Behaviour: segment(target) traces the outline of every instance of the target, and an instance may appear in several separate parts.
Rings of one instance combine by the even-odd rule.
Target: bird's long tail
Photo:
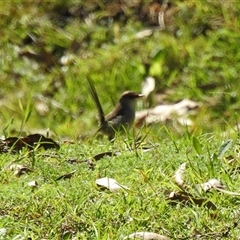
[[[99,100],[98,95],[94,86],[92,82],[88,77],[87,79],[90,93],[93,99],[95,104],[98,111],[100,123],[100,127],[101,126],[105,123],[105,115],[102,108],[101,104]]]

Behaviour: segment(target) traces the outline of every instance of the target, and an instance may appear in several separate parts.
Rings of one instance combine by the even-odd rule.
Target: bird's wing
[[[117,104],[113,111],[111,111],[108,115],[107,113],[106,119],[107,121],[111,121],[112,119],[117,117],[118,116],[123,114],[123,112],[122,105],[119,103],[117,103]]]
[[[89,90],[92,97],[97,108],[99,115],[100,120],[100,124],[103,125],[105,121],[105,116],[100,102],[95,88],[92,82],[88,77],[87,79],[89,86]]]

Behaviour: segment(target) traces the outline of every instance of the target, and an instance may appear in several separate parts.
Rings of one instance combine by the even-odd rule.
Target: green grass
[[[16,178],[10,170],[2,170],[1,177],[1,209],[0,227],[6,229],[5,239],[28,239],[71,239],[75,236],[79,239],[120,239],[135,231],[151,231],[166,235],[173,239],[179,239],[183,238],[194,239],[195,230],[208,239],[215,239],[230,227],[229,239],[235,239],[239,234],[239,228],[233,228],[233,223],[238,219],[237,215],[239,198],[216,192],[198,194],[194,186],[199,183],[205,182],[211,178],[220,179],[230,191],[238,192],[240,184],[237,174],[230,175],[223,171],[232,167],[222,158],[212,158],[213,154],[217,154],[221,141],[215,134],[199,137],[204,153],[198,156],[190,139],[185,138],[177,141],[178,152],[169,137],[164,140],[158,139],[158,146],[147,153],[140,149],[132,152],[124,150],[125,146],[122,141],[118,141],[113,144],[103,145],[96,141],[89,146],[77,144],[72,145],[66,144],[54,155],[45,156],[45,152],[36,152],[33,172]],[[170,192],[179,190],[174,182],[173,175],[182,162],[188,162],[185,179],[191,193],[196,197],[201,197],[211,201],[216,205],[217,209],[213,210],[191,204],[186,205],[179,203],[171,205],[167,198]],[[95,180],[105,176],[114,178],[120,183],[128,186],[130,190],[123,190],[117,193],[101,190],[95,185]],[[72,159],[85,160],[105,150],[120,150],[121,155],[114,157],[106,157],[96,162],[95,170],[90,170],[86,163],[70,164],[67,160]],[[21,159],[18,163],[31,167],[33,158],[25,152],[18,155],[1,154],[1,167],[5,166],[11,161]],[[73,170],[77,170],[72,179],[56,181],[56,178]],[[234,154],[234,149],[239,147],[234,143],[230,149],[225,153],[224,157]],[[38,182],[38,187],[34,190],[26,184],[34,180]],[[238,161],[236,154],[231,156]],[[207,234],[213,234],[213,237],[206,237]]]
[[[19,136],[41,132],[59,141],[61,148],[57,151],[35,150],[33,155],[25,149],[17,154],[6,153],[0,155],[0,239],[121,239],[135,231],[147,231],[156,232],[174,239],[196,239],[197,232],[204,239],[239,239],[239,227],[232,227],[239,219],[239,198],[214,191],[210,193],[199,193],[194,186],[213,178],[220,179],[230,191],[239,192],[240,184],[237,169],[239,163],[238,144],[238,130],[236,126],[239,122],[238,113],[240,104],[239,93],[240,89],[239,80],[240,63],[239,46],[240,35],[239,16],[240,6],[237,1],[175,1],[165,15],[165,30],[159,30],[157,20],[144,12],[150,7],[149,2],[142,0],[142,5],[113,6],[111,0],[106,8],[105,1],[17,1],[0,1],[1,31],[2,31],[0,55],[1,74],[0,103],[1,110],[0,117],[1,133],[2,137]],[[98,92],[105,113],[109,112],[120,94],[127,89],[140,91],[142,79],[148,74],[156,78],[156,89],[161,89],[167,92],[166,103],[172,103],[187,98],[202,104],[196,116],[192,117],[194,125],[190,127],[177,125],[173,122],[135,129],[124,143],[122,137],[111,144],[105,139],[90,138],[97,128],[96,109],[88,91],[86,79],[91,78]],[[179,190],[174,181],[174,173],[183,162],[188,162],[185,177],[189,192],[195,197],[203,198],[214,203],[218,209],[212,210],[192,204],[170,204],[167,198],[170,192]],[[95,180],[105,176],[113,178],[131,190],[115,193],[100,190],[95,184]],[[69,159],[85,160],[105,151],[120,151],[121,155],[113,157],[105,157],[97,162],[94,171],[85,163],[69,163]],[[133,139],[140,134],[145,137],[144,143],[155,148],[148,152],[144,152],[140,149],[129,151]],[[6,167],[13,162],[25,165],[32,169],[30,173],[17,177]],[[229,139],[233,139],[232,145],[219,157],[219,147]],[[77,170],[72,179],[55,181],[58,177],[73,170]],[[135,35],[146,28],[152,30],[151,36],[138,39]],[[38,186],[35,190],[28,186],[29,181],[38,181]],[[228,163],[229,158],[235,160],[232,165]],[[230,174],[229,169],[235,170]]]

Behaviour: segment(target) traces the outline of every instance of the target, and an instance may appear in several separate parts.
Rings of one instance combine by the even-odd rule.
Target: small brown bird
[[[115,107],[107,116],[105,116],[101,105],[95,88],[92,82],[88,78],[90,93],[93,99],[98,110],[99,115],[100,119],[100,127],[98,131],[99,132],[100,131],[104,134],[108,136],[109,140],[113,140],[115,136],[116,132],[123,132],[129,129],[133,125],[135,118],[135,112],[136,100],[144,96],[143,94],[139,94],[135,92],[131,91],[127,91],[122,94]]]

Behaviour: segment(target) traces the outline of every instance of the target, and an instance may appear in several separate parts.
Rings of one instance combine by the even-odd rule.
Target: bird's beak
[[[141,98],[145,96],[144,94],[138,94],[137,93],[136,98]]]

